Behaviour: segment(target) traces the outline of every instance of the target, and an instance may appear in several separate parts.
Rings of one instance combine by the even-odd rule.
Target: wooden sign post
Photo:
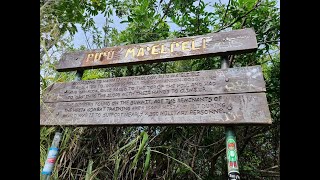
[[[243,29],[175,39],[92,50],[67,53],[63,55],[56,69],[62,71],[80,70],[137,64],[172,61],[211,56],[223,56],[221,63],[221,69],[178,73],[137,76],[112,78],[62,83],[56,83],[50,86],[44,94],[40,115],[40,126],[74,125],[81,126],[114,125],[178,125],[182,124],[193,125],[226,125],[226,145],[229,179],[236,180],[240,179],[235,135],[231,125],[267,125],[272,123],[265,92],[266,90],[261,67],[257,66],[234,68],[229,68],[226,55],[254,52],[257,48],[257,42],[255,33],[252,28]]]

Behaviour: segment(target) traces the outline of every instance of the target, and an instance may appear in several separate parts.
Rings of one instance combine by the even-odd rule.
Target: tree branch
[[[217,161],[217,160],[222,153],[225,152],[226,148],[225,146],[224,148],[219,151],[218,153],[214,154],[210,161],[211,161],[211,168],[210,173],[213,177],[215,170],[215,165]]]
[[[280,166],[276,165],[274,166],[273,166],[263,170],[264,171],[270,170],[271,169],[278,168]]]
[[[152,29],[152,33],[154,31],[157,26],[158,26],[161,21],[163,21],[164,18],[167,14],[169,10],[169,8],[172,2],[172,0],[170,0],[166,9],[163,15],[160,20],[156,23]]]
[[[222,23],[224,23],[221,25],[225,26],[225,22],[224,22],[227,12],[229,9],[229,7],[231,0],[229,0],[228,3],[225,13],[222,19]]]
[[[187,140],[185,142],[192,146],[194,146],[200,148],[204,148],[212,146],[217,144],[226,139],[225,138],[224,136],[223,138],[222,138],[219,140],[211,144],[204,146],[197,145],[192,143]]]
[[[217,33],[215,32],[220,32],[222,30],[227,28],[231,26],[240,20],[245,17],[254,10],[260,5],[259,2],[260,4],[260,0],[258,1],[257,2],[252,9],[242,16],[239,17],[234,21],[228,25],[224,26],[218,30],[214,32]]]
[[[83,31],[84,33],[87,45],[87,48],[91,49],[91,47],[89,43],[88,39],[86,35],[86,31]]]
[[[235,55],[230,55],[229,58],[229,62],[230,68],[232,68],[235,61],[234,62],[235,58],[234,59]],[[245,17],[242,22],[241,27],[242,29],[244,27],[247,17]]]
[[[258,45],[270,43],[275,42],[280,42],[280,40],[270,40],[268,41],[258,42]]]
[[[229,67],[232,68],[234,63],[234,56],[236,55],[229,55],[228,62],[229,60]]]
[[[246,144],[247,144],[249,139],[246,139],[242,147],[240,148],[239,153],[239,154],[243,154],[242,153],[244,150],[246,146]],[[248,125],[245,130],[243,138],[244,137],[246,137],[248,133],[249,127]]]
[[[199,11],[198,9],[197,18],[197,27],[198,25],[197,30],[198,35],[200,31],[199,15]],[[199,0],[198,7],[200,7],[200,4],[201,0]]]
[[[192,161],[191,164],[191,168],[194,169],[194,165],[195,159],[198,149],[199,148],[195,148],[195,152],[194,150]],[[206,127],[203,127],[199,135],[197,143],[199,145],[202,139],[203,134]]]

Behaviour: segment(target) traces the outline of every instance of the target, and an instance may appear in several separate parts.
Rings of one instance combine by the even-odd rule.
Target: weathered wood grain
[[[56,71],[68,71],[80,69],[88,69],[117,66],[122,66],[136,64],[170,61],[194,58],[209,56],[213,56],[251,52],[255,51],[257,48],[257,44],[256,35],[253,29],[247,28],[248,29],[232,30],[234,31],[213,33],[204,35],[188,37],[152,42],[120,46],[91,50],[66,53],[63,55],[59,63],[56,67]]]
[[[193,95],[216,94],[236,93],[257,92],[265,91],[265,84],[260,66],[251,66],[245,67],[212,70],[198,71],[179,73],[161,74],[140,76],[136,76],[91,80],[74,82],[60,83],[56,83],[49,87],[44,94],[43,101],[46,102],[71,101],[94,100],[112,99],[131,98],[162,97]]]
[[[236,94],[214,95],[155,98],[132,99],[110,100],[83,101],[73,102],[67,102],[45,103],[41,105],[40,121],[40,125],[128,125],[150,125],[161,124],[165,125],[184,124],[213,124],[217,125],[230,124],[271,124],[271,117],[269,111],[265,93],[247,93],[245,94]]]

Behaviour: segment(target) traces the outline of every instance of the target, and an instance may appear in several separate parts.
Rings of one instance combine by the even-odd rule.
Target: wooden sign
[[[80,69],[89,69],[134,64],[149,63],[169,61],[203,57],[206,56],[234,54],[253,52],[257,49],[257,44],[256,35],[253,29],[247,28],[248,29],[243,29],[226,32],[212,33],[204,35],[180,38],[175,39],[152,42],[129,45],[104,48],[87,51],[83,51],[66,53],[63,55],[56,68],[57,71],[68,71]]]
[[[211,70],[166,74],[162,74],[139,76],[135,76],[103,79],[60,83],[56,83],[49,87],[43,98],[43,102],[74,101],[112,99],[135,98],[180,96],[191,95],[218,94],[235,93],[258,92],[266,91],[265,84],[260,66],[250,66],[252,67],[247,67]]]
[[[272,124],[265,93],[248,93],[246,94],[208,95],[200,96],[167,97],[159,98],[128,99],[87,101],[67,102],[45,103],[42,107],[40,116],[41,120],[41,125],[129,125],[180,124],[243,124]]]
[[[113,78],[55,84],[49,88],[44,98],[44,102],[41,107],[40,124],[43,125],[116,125],[161,124],[263,124],[271,124],[271,119],[265,93],[265,85],[260,66],[247,67],[178,73],[128,77]]]

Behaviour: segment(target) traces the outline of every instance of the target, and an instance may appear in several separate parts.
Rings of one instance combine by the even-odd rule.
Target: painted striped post
[[[62,134],[62,128],[59,128],[55,133],[51,147],[50,146],[49,150],[45,164],[42,171],[43,177],[44,180],[49,180],[52,174],[56,160],[58,155],[59,149],[59,144],[61,140]],[[74,81],[80,81],[82,77],[83,73],[84,72],[79,70],[76,72],[76,76]]]
[[[227,126],[225,127],[226,141],[226,154],[227,158],[228,176],[228,180],[240,180],[239,166],[238,161],[238,156],[237,152],[236,139],[235,135],[234,128],[233,126]],[[221,61],[221,69],[225,69],[229,68],[229,65],[227,56],[222,56]]]

